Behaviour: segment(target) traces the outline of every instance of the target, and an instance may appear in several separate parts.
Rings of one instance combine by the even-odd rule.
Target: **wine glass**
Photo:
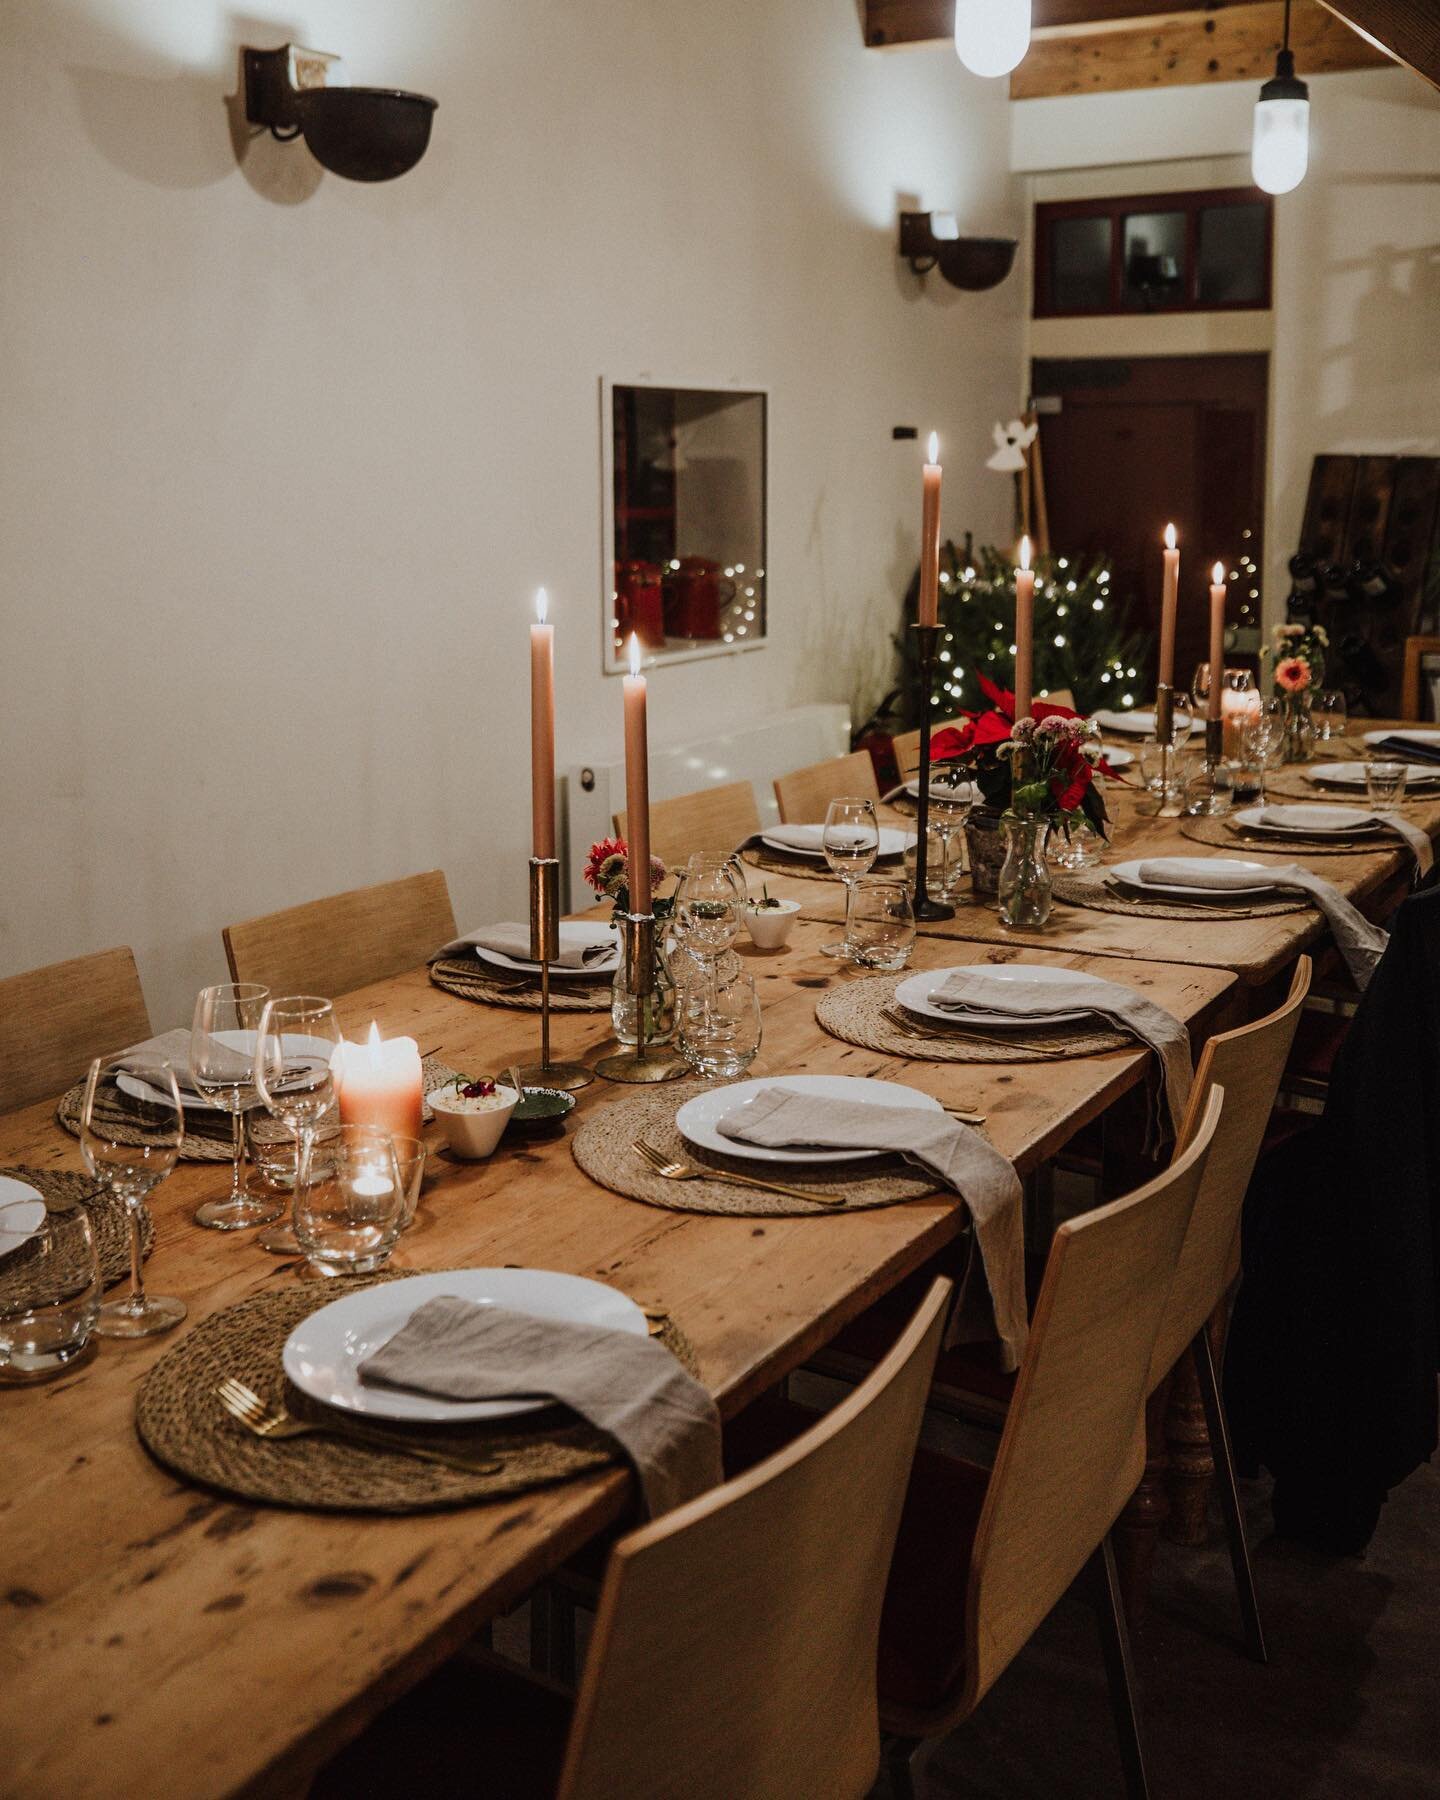
[[[958,844],[952,858],[951,838],[962,838],[964,825],[973,807],[976,790],[969,780],[952,783],[932,767],[928,798],[930,832],[938,839],[941,853],[939,893],[931,896],[946,901],[954,896],[963,874],[964,860]]]
[[[269,989],[255,983],[226,983],[202,988],[197,997],[190,1038],[190,1072],[196,1090],[231,1115],[233,1147],[229,1196],[201,1204],[194,1216],[197,1223],[208,1229],[233,1230],[266,1224],[280,1217],[284,1208],[273,1196],[262,1196],[249,1192],[242,1176],[244,1153],[244,1112],[258,1102],[255,1080],[255,1047],[257,1030]]]
[[[1347,726],[1347,703],[1344,691],[1339,689],[1322,690],[1315,693],[1311,714],[1318,738],[1323,741],[1344,737]]]
[[[1172,695],[1172,726],[1169,746],[1176,756],[1184,750],[1193,730],[1196,707],[1190,693],[1175,689]]]
[[[836,957],[849,957],[851,953],[851,915],[855,886],[874,864],[879,852],[879,829],[874,802],[858,796],[847,796],[834,799],[829,806],[823,828],[822,841],[826,860],[832,872],[839,876],[846,889],[844,930],[840,940],[822,945],[822,953]]]
[[[1210,665],[1208,660],[1197,664],[1192,680],[1191,694],[1197,707],[1208,705],[1210,693]],[[1222,682],[1225,676],[1222,670]]]
[[[681,945],[714,981],[719,979],[720,965],[739,933],[746,896],[745,880],[733,857],[707,852],[693,852],[677,887],[675,915]]]
[[[255,1052],[255,1080],[259,1097],[268,1111],[289,1126],[297,1135],[296,1191],[306,1180],[318,1126],[335,1101],[335,1087],[331,1059],[342,1038],[330,1000],[304,995],[273,998],[265,1003],[257,1033]],[[297,1254],[302,1248],[290,1224],[281,1223],[267,1227],[256,1240],[262,1248],[277,1254]]]
[[[95,1327],[98,1335],[132,1339],[168,1330],[185,1318],[187,1308],[179,1298],[148,1296],[143,1281],[141,1219],[146,1198],[174,1168],[184,1137],[184,1116],[174,1070],[165,1058],[138,1050],[95,1059],[89,1069],[81,1111],[81,1149],[88,1171],[126,1205],[130,1230],[130,1286],[128,1295],[100,1306]]]
[[[1252,752],[1260,756],[1266,768],[1278,767],[1282,759],[1288,725],[1286,702],[1278,696],[1261,697],[1246,726]]]

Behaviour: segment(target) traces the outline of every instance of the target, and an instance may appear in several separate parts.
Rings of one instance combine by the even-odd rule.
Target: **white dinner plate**
[[[35,1235],[46,1217],[46,1204],[38,1191],[31,1186],[13,1177],[0,1176],[0,1259],[10,1254]]]
[[[932,777],[929,791],[931,800],[938,799],[955,804],[973,804],[981,798],[978,789],[972,782],[964,782],[954,785],[937,781]],[[904,792],[913,799],[919,799],[920,785],[918,776],[904,782]]]
[[[1366,763],[1357,761],[1313,765],[1304,771],[1307,780],[1316,784],[1362,788],[1366,785]],[[1407,785],[1432,785],[1440,781],[1440,765],[1407,764]]]
[[[1369,746],[1373,747],[1392,739],[1413,741],[1417,744],[1432,748],[1440,747],[1440,729],[1421,728],[1405,726],[1384,730],[1374,730],[1363,733],[1363,741]]]
[[[901,857],[914,835],[895,828],[879,827],[878,859]],[[762,834],[762,843],[777,853],[786,856],[798,856],[824,862],[826,857],[823,848],[805,849],[791,845]]]
[[[1153,709],[1147,709],[1119,712],[1098,708],[1091,716],[1093,722],[1104,731],[1139,736],[1148,736],[1155,732],[1155,714]],[[1183,709],[1174,714],[1177,727],[1189,720],[1189,716]]]
[[[612,975],[619,962],[619,928],[610,927],[613,943],[603,957],[578,968],[558,963],[550,964],[552,976],[567,978]],[[539,974],[541,966],[537,961],[516,958],[505,953],[477,945],[473,949],[479,959],[507,971]]]
[[[1203,900],[1208,897],[1225,900],[1238,899],[1275,892],[1274,885],[1261,879],[1254,886],[1220,889],[1205,889],[1141,881],[1139,871],[1145,862],[1159,860],[1176,860],[1204,863],[1218,872],[1254,871],[1261,878],[1267,873],[1266,866],[1252,859],[1223,858],[1141,858],[1113,865],[1109,873],[1123,884],[1142,894],[1173,897],[1188,901]]]
[[[287,1377],[311,1398],[344,1411],[391,1420],[450,1424],[513,1416],[542,1409],[549,1401],[504,1399],[460,1402],[361,1382],[358,1365],[392,1338],[421,1304],[441,1296],[454,1296],[484,1305],[500,1305],[541,1318],[599,1326],[645,1337],[648,1329],[644,1311],[626,1296],[605,1284],[563,1273],[522,1268],[472,1268],[413,1276],[353,1293],[316,1311],[291,1330],[281,1357]]]
[[[923,971],[909,977],[895,989],[895,999],[907,1012],[945,1023],[1016,1029],[1031,1029],[1036,1021],[1001,1013],[986,1013],[977,1009],[960,1013],[933,1004],[928,996],[954,975],[971,975],[1018,986],[1047,986],[1061,981],[1100,982],[1102,978],[1076,970],[1021,964],[990,965],[979,964]],[[1088,1016],[1080,1010],[1047,1015],[1046,1023],[1075,1021]]]
[[[860,1077],[795,1075],[785,1077],[752,1079],[707,1091],[686,1102],[676,1113],[676,1126],[689,1143],[715,1154],[769,1163],[816,1164],[869,1160],[889,1152],[822,1149],[799,1147],[770,1148],[740,1143],[718,1133],[718,1119],[742,1105],[764,1088],[774,1087],[848,1101],[855,1105],[878,1105],[936,1111],[944,1109],[927,1093],[896,1083]]]
[[[1119,770],[1131,766],[1135,760],[1135,753],[1129,749],[1105,747],[1104,752],[1105,761],[1112,770]]]
[[[1358,808],[1320,804],[1301,803],[1286,807],[1259,805],[1245,807],[1234,814],[1235,821],[1242,826],[1257,832],[1283,837],[1299,835],[1322,836],[1346,836],[1361,832],[1373,832],[1378,828],[1372,815]],[[1282,824],[1266,822],[1265,814],[1283,810],[1292,822]]]

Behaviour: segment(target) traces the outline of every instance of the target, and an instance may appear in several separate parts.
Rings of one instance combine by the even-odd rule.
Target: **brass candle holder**
[[[633,1049],[622,1049],[597,1061],[595,1072],[612,1081],[624,1083],[656,1083],[675,1079],[687,1072],[685,1061],[665,1047],[647,1045],[649,998],[655,986],[656,918],[650,913],[627,913],[621,923],[622,945],[627,980],[636,1000],[636,1043]]]
[[[550,996],[551,964],[559,955],[559,862],[555,858],[531,858],[529,863],[530,933],[530,955],[540,968],[541,1006],[541,1057],[539,1063],[524,1065],[518,1070],[522,1083],[573,1091],[593,1081],[592,1071],[580,1063],[552,1062],[550,1051]]]
[[[913,909],[917,920],[934,921],[955,917],[955,906],[932,899],[928,891],[928,836],[931,724],[931,679],[941,626],[916,623],[911,628],[917,635],[920,690],[919,699],[920,730],[917,835]]]

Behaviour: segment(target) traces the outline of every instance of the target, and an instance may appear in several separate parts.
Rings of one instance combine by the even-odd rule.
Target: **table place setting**
[[[1368,731],[1363,734],[1363,742],[1368,750],[1379,751],[1387,758],[1423,765],[1440,765],[1440,730],[1405,726]]]
[[[644,1513],[653,1516],[711,1487],[721,1478],[719,1413],[698,1378],[694,1350],[669,1315],[647,1309],[607,1284],[561,1272],[506,1266],[416,1274],[388,1271],[345,1281],[323,1293],[296,1287],[251,1297],[202,1321],[144,1377],[136,1402],[136,1429],[151,1455],[181,1476],[244,1498],[315,1510],[414,1512],[510,1495],[604,1468],[622,1455],[638,1476]]]
[[[1310,802],[1291,805],[1261,802],[1217,818],[1194,817],[1180,821],[1180,833],[1197,841],[1224,846],[1233,845],[1238,837],[1264,854],[1351,855],[1375,848],[1374,837],[1390,832],[1403,840],[1415,856],[1417,879],[1424,879],[1434,864],[1433,848],[1429,833],[1396,813],[1368,808]]]
[[[827,823],[777,824],[746,840],[739,850],[743,862],[770,873],[800,876],[821,880],[846,880],[846,872],[859,859],[864,860],[859,872],[883,865],[900,871],[907,848],[914,842],[914,835],[894,827],[882,826],[875,820],[873,802],[862,802],[870,809],[868,821],[858,822],[849,842],[843,828]]]
[[[507,921],[460,936],[440,948],[429,961],[431,983],[468,1000],[513,1008],[538,1011],[542,1006],[541,964],[531,956],[531,934],[529,925]],[[604,1012],[611,1007],[611,982],[620,963],[619,929],[608,921],[558,922],[558,954],[549,962],[549,1008],[558,1011]]]

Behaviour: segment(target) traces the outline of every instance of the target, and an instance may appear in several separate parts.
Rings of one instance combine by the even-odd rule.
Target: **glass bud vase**
[[[638,1044],[640,1008],[644,1004],[645,1041],[647,1045],[667,1045],[673,1040],[677,1024],[676,984],[668,962],[663,925],[657,930],[651,985],[643,1000],[631,986],[627,959],[623,952],[612,982],[612,1027],[617,1041],[628,1047]]]
[[[1288,695],[1285,704],[1285,732],[1283,758],[1286,763],[1301,763],[1308,760],[1313,750],[1316,736],[1315,726],[1311,714],[1312,698],[1309,692]]]
[[[999,916],[1003,925],[1010,928],[1038,930],[1046,924],[1052,908],[1053,894],[1051,879],[1045,856],[1049,827],[1048,821],[1007,815],[1003,821],[1005,837],[1005,854],[998,881]]]

